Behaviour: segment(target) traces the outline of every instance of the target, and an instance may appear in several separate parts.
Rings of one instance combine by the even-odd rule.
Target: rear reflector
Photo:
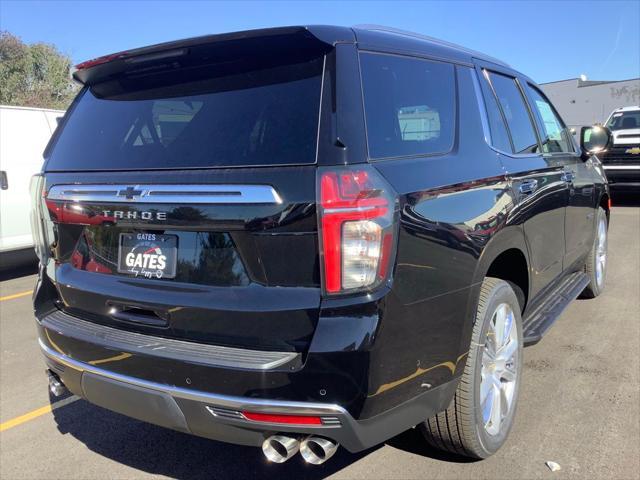
[[[269,414],[253,412],[242,412],[245,418],[252,421],[268,423],[290,424],[301,425],[321,425],[322,423],[321,417],[317,416],[304,416],[280,414]]]

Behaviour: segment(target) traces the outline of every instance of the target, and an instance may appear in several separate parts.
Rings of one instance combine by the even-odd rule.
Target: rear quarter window
[[[366,52],[361,52],[360,57],[369,156],[373,159],[446,153],[450,151],[453,145],[455,129],[455,97],[456,93],[454,68],[452,64],[409,57]]]

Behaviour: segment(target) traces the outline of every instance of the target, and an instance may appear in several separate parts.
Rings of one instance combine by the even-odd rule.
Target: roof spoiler
[[[292,26],[244,31],[203,36],[169,42],[110,54],[86,61],[76,65],[72,72],[73,79],[82,84],[91,85],[124,73],[142,74],[155,71],[163,66],[171,66],[179,68],[181,64],[192,64],[205,59],[209,61],[214,58],[224,61],[243,44],[245,48],[251,45],[256,49],[273,48],[293,48],[299,52],[312,50],[329,51],[336,42],[355,42],[351,29],[321,26]]]

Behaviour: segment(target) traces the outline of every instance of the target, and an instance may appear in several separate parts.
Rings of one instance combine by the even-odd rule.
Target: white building
[[[576,78],[546,83],[539,85],[555,106],[568,126],[578,130],[582,126],[592,125],[596,123],[604,123],[613,110],[620,107],[635,105],[640,105],[640,78],[618,81],[592,81]]]

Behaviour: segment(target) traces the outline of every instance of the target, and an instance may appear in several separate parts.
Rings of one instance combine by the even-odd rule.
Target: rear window
[[[361,53],[360,57],[369,153],[370,158],[381,158],[443,153],[451,151],[454,136],[455,88],[454,66],[450,64],[408,57],[369,53]]]
[[[52,150],[46,170],[108,170],[222,167],[304,164],[315,163],[323,63],[323,56],[299,63],[242,71],[235,69],[207,67],[206,75],[193,72],[167,75],[167,79],[123,78],[92,86],[82,93]]]

